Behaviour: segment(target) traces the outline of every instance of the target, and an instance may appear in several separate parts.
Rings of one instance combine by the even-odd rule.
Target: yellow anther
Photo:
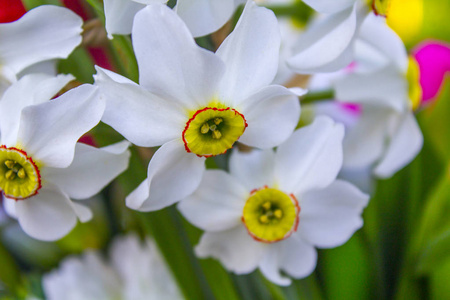
[[[282,210],[278,209],[274,211],[274,214],[277,219],[281,219],[283,215]]]
[[[220,139],[222,135],[219,130],[216,130],[212,132],[212,137],[215,139]]]
[[[11,160],[7,160],[6,159],[5,164],[9,169],[12,169],[14,167],[15,163],[15,162]]]
[[[18,172],[17,174],[19,178],[24,179],[26,177],[26,173],[24,169],[25,168],[21,168]]]
[[[221,118],[215,118],[214,121],[215,124],[218,125],[224,120]]]
[[[10,171],[7,171],[5,175],[6,179],[11,180],[13,180],[15,178],[16,174],[13,170],[8,170]]]
[[[204,123],[201,128],[201,133],[204,134],[208,133],[210,128],[208,123]]]
[[[268,200],[267,202],[265,202],[262,206],[265,210],[269,210],[271,208],[271,204]]]
[[[262,215],[259,217],[259,221],[264,224],[268,223],[269,221],[269,219],[267,215]]]

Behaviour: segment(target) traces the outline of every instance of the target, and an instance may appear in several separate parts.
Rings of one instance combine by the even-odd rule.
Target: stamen
[[[221,131],[216,130],[212,132],[212,137],[215,139],[220,139],[222,135],[220,132]]]
[[[281,219],[283,215],[282,210],[278,209],[276,210],[275,210],[274,214],[277,219]]]
[[[271,204],[268,200],[267,202],[265,202],[262,206],[265,210],[269,210],[271,208]]]
[[[214,121],[215,124],[218,125],[224,120],[221,118],[215,118]]]
[[[6,159],[5,164],[9,169],[12,169],[14,167],[15,163],[15,162],[11,160],[7,160]]]
[[[260,222],[264,224],[267,224],[269,221],[269,219],[267,215],[261,215],[259,219]]]
[[[13,180],[15,178],[16,174],[13,170],[8,170],[5,175],[5,178],[9,180]]]
[[[26,173],[24,169],[25,168],[21,168],[18,172],[17,174],[19,178],[24,179],[26,177]]]
[[[210,127],[208,123],[204,123],[201,128],[201,133],[204,134],[208,133],[210,128]]]

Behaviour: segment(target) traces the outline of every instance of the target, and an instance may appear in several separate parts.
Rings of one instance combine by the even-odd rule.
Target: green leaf
[[[0,243],[0,280],[3,284],[11,293],[15,293],[19,289],[21,285],[21,281],[20,270],[14,259],[3,245],[4,244]]]

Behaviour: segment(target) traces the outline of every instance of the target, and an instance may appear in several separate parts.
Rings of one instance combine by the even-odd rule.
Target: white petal
[[[379,51],[392,62],[391,63],[396,65],[398,70],[406,73],[408,66],[408,57],[406,49],[400,37],[386,23],[386,18],[377,16],[372,11],[365,19],[359,31],[358,38],[364,41]]]
[[[208,232],[204,233],[200,240],[199,244],[195,248],[195,252],[197,256],[203,258],[212,257],[217,259],[224,265],[226,269],[237,274],[246,274],[251,272],[257,267],[267,250],[268,245],[254,240],[247,232],[244,226],[240,225],[232,229],[221,232]]]
[[[82,24],[83,22],[81,18],[70,10],[66,8],[49,5],[45,5],[34,8],[17,21],[12,23],[0,24],[0,61],[7,66],[14,70],[16,74],[25,68],[38,62],[58,58],[66,58],[81,41]]]
[[[388,178],[412,161],[421,150],[423,143],[423,136],[414,116],[410,111],[400,116],[399,124],[395,132],[392,136],[389,145],[383,158],[374,169],[374,174],[381,178]]]
[[[271,148],[277,146],[288,138],[292,133],[298,123],[300,116],[300,105],[298,97],[289,90],[281,86],[272,85],[264,88],[241,103],[239,110],[241,111],[245,118],[248,126],[245,130],[244,134],[240,137],[239,141],[252,147],[265,148]]]
[[[291,284],[291,280],[288,278],[280,274],[280,266],[279,266],[282,254],[280,250],[281,250],[280,245],[270,245],[267,252],[262,260],[259,265],[259,267],[263,275],[271,281],[281,286],[287,286]]]
[[[357,17],[356,4],[353,7],[336,14],[330,15],[307,29],[305,33],[301,35],[293,51],[296,54],[287,61],[288,65],[296,72],[301,73],[330,72],[336,71],[350,64],[352,60],[352,51],[351,46],[354,40],[357,29]]]
[[[135,2],[131,0],[104,0],[105,26],[108,34],[108,38],[112,39],[114,34],[125,35],[130,34],[132,29],[133,21],[135,14],[141,9],[145,7],[145,5]]]
[[[353,234],[357,230],[364,224],[361,215],[363,208],[368,204],[369,196],[363,193],[350,183],[341,180],[337,180],[327,187],[321,190],[312,191],[305,193],[300,201],[301,212],[300,214],[299,233],[308,241],[312,244],[320,248],[331,248],[339,246],[345,243]]]
[[[344,152],[344,161],[343,165],[347,168],[361,168],[368,167],[378,160],[381,156],[385,148],[388,127],[392,117],[397,115],[390,110],[367,106],[364,110],[358,121],[348,129],[344,138],[343,146]]]
[[[50,60],[39,62],[28,67],[22,70],[17,76],[19,78],[29,74],[42,73],[54,76],[57,76],[58,72],[57,68],[57,64],[58,60],[57,59],[54,59]]]
[[[194,154],[185,152],[184,144],[179,140],[173,140],[161,146],[156,152],[152,158],[148,167],[148,177],[143,183],[126,198],[126,203],[128,207],[141,211],[152,211],[161,209],[185,198],[194,192],[200,184],[205,168],[204,164],[205,158],[198,157]]]
[[[73,209],[69,198],[56,187],[48,184],[40,190],[38,194],[30,198],[16,202],[16,211],[19,222],[23,230],[32,237],[40,240],[53,241],[61,238],[70,232],[77,222],[77,216]]]
[[[15,206],[16,200],[5,197],[2,194],[3,202],[3,206],[6,213],[11,217],[17,219],[17,215]]]
[[[211,231],[220,231],[227,230],[241,224],[241,219],[245,202],[249,195],[250,190],[248,190],[239,182],[233,177],[221,170],[209,170],[204,173],[203,178],[196,192],[184,199],[178,204],[178,208],[189,222],[204,230]]]
[[[302,1],[311,7],[318,12],[327,14],[330,13],[335,13],[343,10],[346,9],[352,5],[357,1],[355,0],[304,0]]]
[[[99,98],[97,88],[91,85],[86,84],[79,87],[72,89],[56,99],[46,103],[27,107],[22,111],[21,122],[18,137],[18,143],[24,147],[24,149],[34,160],[43,162],[48,167],[67,167],[72,161],[77,140],[85,133],[95,126],[99,121],[103,113],[105,105],[103,100]]]
[[[71,164],[66,168],[44,168],[42,171],[42,177],[51,182],[59,186],[70,197],[74,199],[85,199],[91,197],[99,192],[111,181],[127,168],[130,154],[127,150],[130,142],[124,141],[110,146],[98,149],[94,147],[81,143],[76,143],[74,159]]]
[[[140,77],[139,81],[141,85],[164,98],[179,103],[188,109],[198,109],[198,106],[204,106],[213,99],[217,90],[218,83],[224,72],[224,64],[215,54],[197,46],[188,29],[179,17],[166,5],[149,5],[137,13],[134,22],[132,35],[134,48],[139,67]]]
[[[280,44],[280,33],[276,18],[272,11],[265,8],[259,7],[252,1],[248,1],[246,6],[234,30],[223,42],[216,53],[226,63],[226,73],[221,83],[220,92],[220,99],[235,106],[243,100],[263,87],[271,83],[275,76],[278,68],[278,59]]]
[[[234,1],[214,0],[178,0],[176,8],[177,13],[186,24],[194,37],[197,37],[206,35],[216,31],[224,25],[231,17],[235,9]]]
[[[89,221],[92,219],[93,215],[92,211],[87,207],[84,205],[73,202],[71,202],[72,207],[79,220],[84,223]]]
[[[272,149],[260,150],[255,149],[250,152],[241,152],[237,149],[233,150],[229,160],[229,166],[230,172],[234,177],[238,179],[240,183],[246,187],[248,192],[264,186],[264,185],[271,186],[274,184],[274,174],[275,154]]]
[[[149,92],[133,82],[119,75],[96,66],[95,84],[100,88],[101,93],[105,98],[106,102],[106,106],[102,121],[111,126],[129,140],[133,143],[139,146],[150,147],[161,145],[180,136],[188,119],[183,109],[175,103],[165,100]]]
[[[339,79],[335,82],[335,98],[343,102],[347,102],[365,104],[370,104],[375,106],[391,108],[401,112],[404,111],[408,104],[408,84],[404,75],[398,71],[396,67],[389,65],[385,67],[370,73],[359,73],[350,74],[343,78]]]
[[[301,236],[297,233],[294,233],[293,235],[284,241],[283,241],[280,258],[280,267],[291,276],[298,279],[306,277],[311,274],[314,270],[316,265],[317,259],[317,252],[315,248],[311,245],[303,240]]]
[[[322,188],[334,181],[342,165],[343,156],[342,147],[342,141],[344,134],[344,128],[342,124],[335,123],[330,117],[320,116],[310,125],[302,128],[298,130],[284,143],[278,147],[275,158],[275,173],[280,182],[280,186],[283,191],[299,194],[312,189]]]
[[[24,77],[9,87],[4,94],[0,102],[0,127],[2,144],[9,146],[15,146],[20,123],[18,121],[24,108],[31,105],[43,103],[48,101],[70,81],[75,78],[71,75],[59,75],[55,77],[43,74],[32,74]]]

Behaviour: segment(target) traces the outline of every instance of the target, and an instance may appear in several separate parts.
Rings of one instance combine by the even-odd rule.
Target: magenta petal
[[[415,48],[413,54],[419,65],[420,71],[420,83],[423,90],[422,103],[423,105],[433,99],[438,93],[441,87],[445,77],[445,74],[450,71],[450,45],[443,42],[433,41],[425,41]]]

